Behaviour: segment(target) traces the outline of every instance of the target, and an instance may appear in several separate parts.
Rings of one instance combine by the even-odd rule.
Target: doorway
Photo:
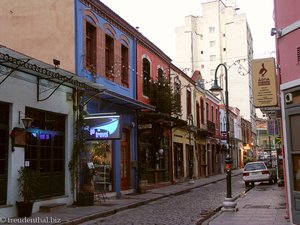
[[[130,188],[130,131],[127,129],[123,129],[122,132],[122,136],[120,153],[120,157],[121,183],[121,190],[126,190]]]
[[[37,194],[37,198],[44,198],[65,195],[65,119],[65,115],[32,108],[26,107],[26,115],[30,115],[30,117],[34,119],[32,127],[27,129],[26,136],[27,142],[25,150],[25,163],[31,168],[40,172],[40,186]]]
[[[175,177],[176,179],[180,179],[184,176],[183,159],[183,145],[179,143],[174,143],[174,155]]]

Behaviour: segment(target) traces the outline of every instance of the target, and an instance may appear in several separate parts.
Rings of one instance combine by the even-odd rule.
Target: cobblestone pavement
[[[198,222],[204,219],[214,211],[220,207],[226,195],[226,180],[215,182],[192,190],[187,193],[179,195],[167,197],[133,209],[129,209],[108,217],[98,219],[84,223],[84,225],[104,224],[107,225],[178,225],[191,225],[202,224]],[[239,176],[232,177],[232,189],[233,197],[237,196],[246,191],[240,174]]]

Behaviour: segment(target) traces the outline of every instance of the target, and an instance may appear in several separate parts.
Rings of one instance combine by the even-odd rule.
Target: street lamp
[[[210,90],[210,91],[215,92],[219,92],[223,90],[218,84],[217,77],[217,72],[220,67],[223,66],[225,71],[225,97],[226,117],[226,149],[227,149],[225,162],[226,164],[226,182],[227,192],[226,197],[223,203],[223,207],[222,210],[225,211],[237,211],[236,204],[232,198],[231,179],[231,165],[232,161],[231,156],[229,145],[230,141],[229,132],[230,132],[229,125],[229,108],[228,87],[228,79],[227,68],[225,64],[221,63],[217,67],[215,71],[215,78],[214,83]]]

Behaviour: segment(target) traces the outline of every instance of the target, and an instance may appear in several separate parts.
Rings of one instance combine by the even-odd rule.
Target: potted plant
[[[33,168],[26,167],[22,167],[18,170],[19,176],[17,180],[19,195],[22,199],[22,201],[17,201],[16,203],[17,207],[18,217],[30,217],[32,213],[32,209],[33,205],[39,185],[39,173],[32,169]]]
[[[82,167],[83,179],[83,185],[81,191],[79,192],[78,199],[78,204],[80,205],[89,206],[94,205],[94,188],[93,181],[94,171],[93,164],[88,163],[84,162]]]

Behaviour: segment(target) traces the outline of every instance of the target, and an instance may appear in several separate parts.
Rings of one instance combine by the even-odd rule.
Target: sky
[[[102,2],[120,16],[132,26],[135,27],[139,27],[139,31],[174,61],[176,60],[175,53],[175,28],[178,27],[183,26],[185,16],[193,15],[194,16],[201,16],[202,12],[201,4],[209,0],[153,0],[149,1],[143,0],[99,0]],[[235,2],[240,9],[237,13],[246,13],[248,22],[253,38],[254,58],[260,58],[275,57],[275,38],[270,35],[271,28],[274,27],[273,14],[273,0],[236,0]],[[226,4],[226,0],[222,1]]]

